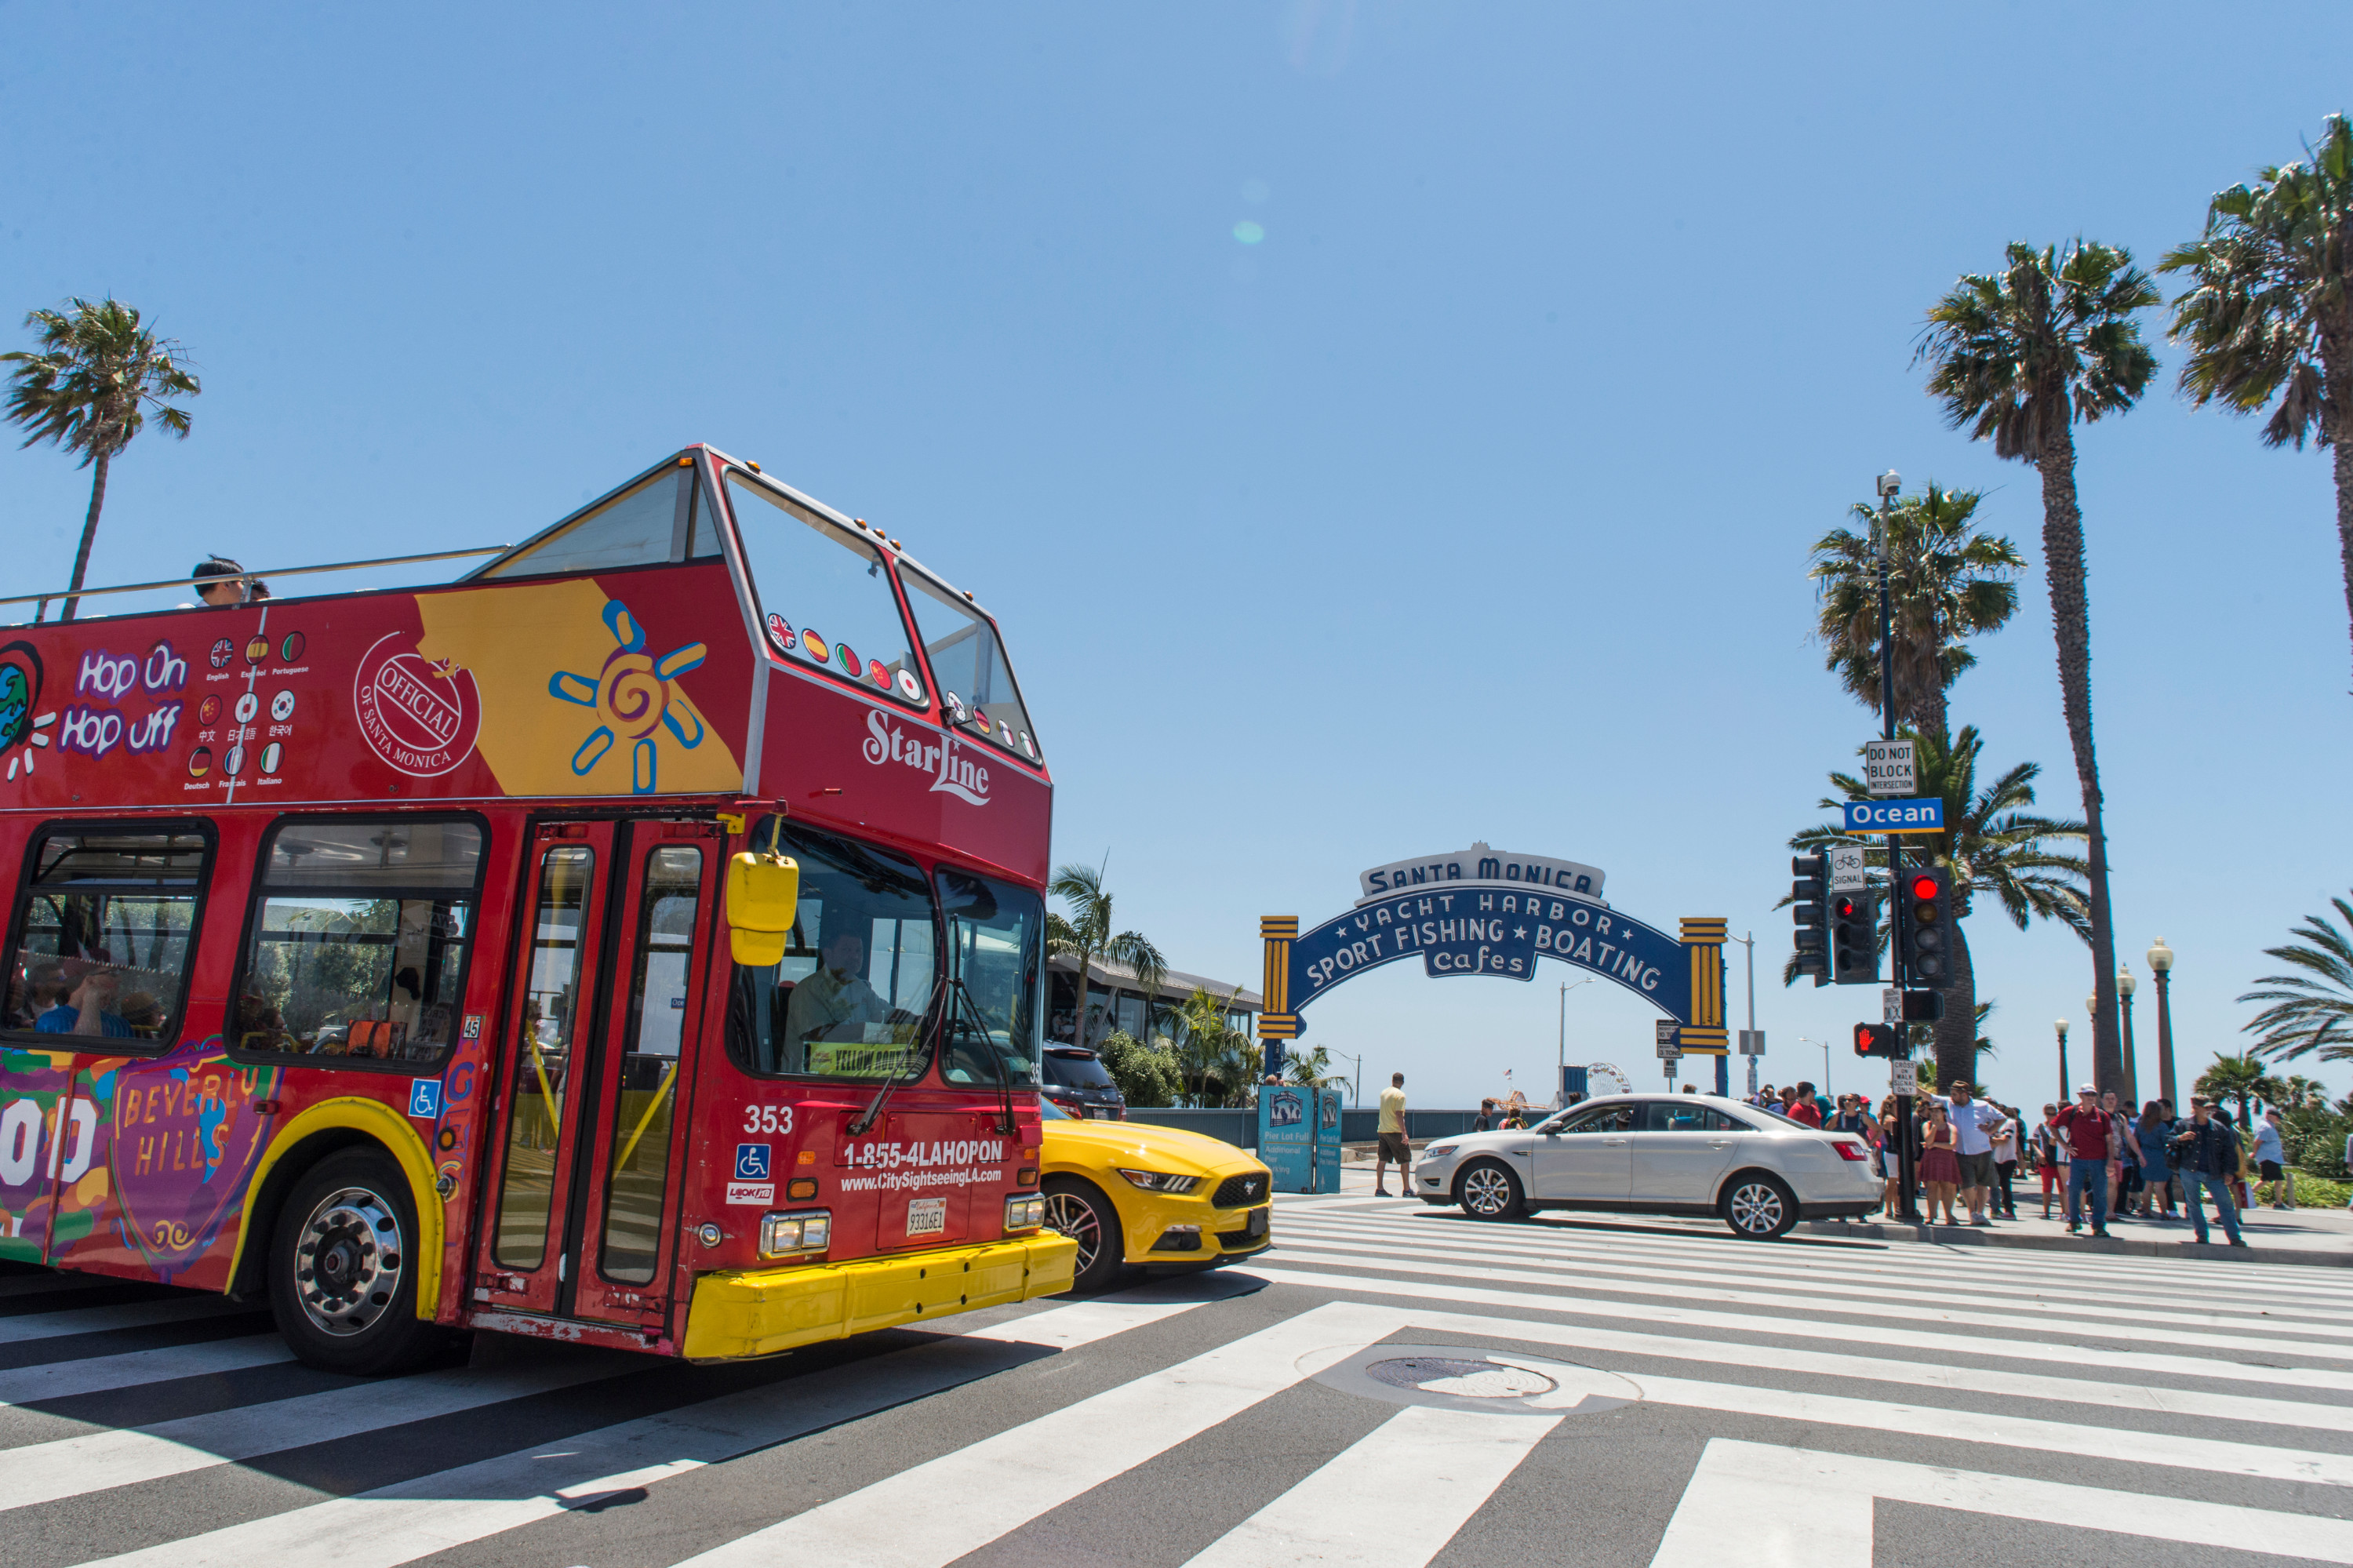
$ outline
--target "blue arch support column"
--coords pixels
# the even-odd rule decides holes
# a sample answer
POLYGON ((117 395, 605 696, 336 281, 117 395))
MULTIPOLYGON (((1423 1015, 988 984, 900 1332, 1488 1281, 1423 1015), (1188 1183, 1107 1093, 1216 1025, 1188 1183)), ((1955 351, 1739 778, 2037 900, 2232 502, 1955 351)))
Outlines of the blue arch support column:
POLYGON ((1725 1018, 1726 917, 1683 917, 1680 923, 1680 937, 1690 964, 1690 1010, 1680 1033, 1684 1056, 1712 1056, 1715 1061, 1715 1092, 1721 1095, 1729 1093, 1727 1052, 1729 1042, 1725 1018))

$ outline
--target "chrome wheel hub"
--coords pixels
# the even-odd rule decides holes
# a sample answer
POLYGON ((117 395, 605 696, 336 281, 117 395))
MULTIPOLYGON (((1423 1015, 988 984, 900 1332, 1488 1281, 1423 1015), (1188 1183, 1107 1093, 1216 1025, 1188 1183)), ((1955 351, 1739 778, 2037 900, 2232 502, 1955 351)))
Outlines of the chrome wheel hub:
POLYGON ((1463 1180, 1463 1203, 1473 1213, 1484 1215, 1503 1213, 1510 1203, 1509 1180, 1504 1173, 1491 1168, 1482 1167, 1467 1173, 1463 1180))
POLYGON ((1101 1228, 1091 1207, 1073 1194, 1058 1192, 1047 1194, 1044 1225, 1079 1243, 1074 1272, 1083 1274, 1093 1265, 1102 1243, 1101 1228))
POLYGON ((1785 1212, 1780 1193, 1771 1186, 1757 1182, 1743 1183, 1734 1191, 1730 1202, 1731 1219, 1736 1227, 1746 1233, 1766 1234, 1777 1230, 1782 1223, 1785 1212))
POLYGON ((328 1334, 345 1338, 362 1332, 389 1308, 397 1292, 405 1260, 403 1240, 392 1205, 376 1193, 363 1188, 347 1188, 326 1195, 307 1219, 296 1248, 293 1265, 297 1292, 311 1323, 328 1334))

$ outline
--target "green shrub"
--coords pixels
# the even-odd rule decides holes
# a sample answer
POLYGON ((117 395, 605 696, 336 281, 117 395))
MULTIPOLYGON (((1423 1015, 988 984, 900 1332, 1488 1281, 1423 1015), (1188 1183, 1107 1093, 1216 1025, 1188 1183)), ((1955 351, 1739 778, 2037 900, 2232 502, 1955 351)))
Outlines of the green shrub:
POLYGON ((1177 1067, 1169 1052, 1145 1045, 1124 1032, 1113 1031, 1097 1047, 1104 1066, 1130 1107, 1143 1108, 1169 1107, 1182 1087, 1177 1067))
POLYGON ((2297 1207, 2344 1208, 2353 1195, 2353 1184, 2324 1178, 2293 1167, 2295 1200, 2297 1207))

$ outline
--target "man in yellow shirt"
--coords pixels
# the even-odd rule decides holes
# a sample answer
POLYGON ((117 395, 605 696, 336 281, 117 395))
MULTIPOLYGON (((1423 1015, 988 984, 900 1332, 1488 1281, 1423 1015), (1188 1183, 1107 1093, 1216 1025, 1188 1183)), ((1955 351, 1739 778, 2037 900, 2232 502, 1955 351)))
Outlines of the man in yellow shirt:
POLYGON ((1377 1171, 1376 1195, 1386 1196, 1386 1169, 1391 1158, 1400 1166, 1400 1196, 1411 1196, 1411 1149, 1405 1131, 1406 1097, 1402 1087, 1404 1075, 1401 1072, 1393 1074, 1391 1086, 1378 1096, 1377 1171))

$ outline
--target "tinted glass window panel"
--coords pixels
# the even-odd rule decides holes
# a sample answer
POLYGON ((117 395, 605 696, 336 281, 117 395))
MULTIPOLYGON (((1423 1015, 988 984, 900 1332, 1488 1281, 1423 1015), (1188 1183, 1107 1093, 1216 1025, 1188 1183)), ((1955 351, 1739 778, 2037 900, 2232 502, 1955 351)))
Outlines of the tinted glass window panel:
POLYGON ((168 1044, 174 1040, 185 1002, 198 900, 208 871, 206 845, 201 834, 102 832, 47 833, 33 842, 33 877, 16 916, 19 944, 8 969, 5 1027, 48 1033, 168 1044))
MULTIPOLYGON (((1038 1082, 1038 1059, 1043 1046, 1039 1025, 1039 989, 1043 969, 1043 906, 1037 895, 1009 883, 944 870, 939 874, 939 900, 947 932, 949 971, 955 1005, 949 1010, 948 1050, 942 1072, 951 1084, 1034 1088, 1038 1082)), ((1060 1064, 1066 1069, 1092 1069, 1094 1077, 1073 1080, 1087 1083, 1108 1077, 1092 1058, 1073 1058, 1060 1064)))
POLYGON ((728 1027, 731 1050, 739 1063, 753 1072, 879 1081, 895 1075, 919 1076, 927 1058, 928 1022, 937 1000, 936 929, 929 885, 913 862, 873 847, 777 823, 764 818, 754 842, 774 842, 799 865, 799 906, 782 961, 772 968, 733 967, 728 1027))
POLYGON ((1631 1122, 1633 1107, 1620 1105, 1593 1108, 1570 1115, 1561 1126, 1564 1135, 1624 1131, 1631 1122))
POLYGON ((452 1039, 472 927, 473 890, 480 858, 480 830, 471 822, 380 821, 283 823, 273 835, 237 995, 231 1010, 230 1034, 241 1052, 419 1063, 438 1058, 452 1039))
POLYGON ((781 649, 783 657, 911 704, 923 701, 925 688, 880 552, 849 531, 737 473, 728 475, 729 499, 772 649, 781 649))
POLYGON ((1038 762, 1043 758, 994 626, 955 594, 912 568, 902 574, 934 678, 954 718, 956 711, 978 716, 958 726, 962 733, 977 735, 1008 751, 1038 762))
POLYGON ((542 860, 532 951, 508 1090, 508 1119, 505 1161, 493 1240, 493 1257, 502 1267, 536 1270, 544 1261, 560 1139, 576 1029, 584 1015, 582 941, 595 874, 595 853, 587 846, 562 845, 550 849, 542 860))
POLYGON ((480 577, 500 577, 589 571, 667 563, 673 559, 681 485, 692 492, 691 470, 671 470, 650 479, 549 536, 483 569, 480 577))
POLYGON ((607 1277, 628 1284, 650 1283, 660 1257, 661 1227, 688 995, 688 985, 703 866, 702 851, 684 845, 652 849, 646 860, 632 973, 628 1032, 620 1062, 618 1098, 612 1130, 600 1268, 607 1277))

